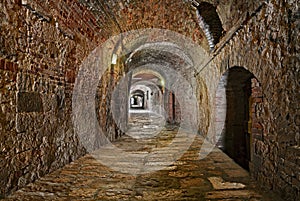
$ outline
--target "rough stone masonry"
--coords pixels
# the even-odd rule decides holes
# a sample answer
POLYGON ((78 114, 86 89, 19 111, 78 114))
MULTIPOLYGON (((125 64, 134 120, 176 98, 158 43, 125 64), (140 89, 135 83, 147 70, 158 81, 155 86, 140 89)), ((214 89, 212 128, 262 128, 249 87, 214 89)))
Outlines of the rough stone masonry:
MULTIPOLYGON (((278 193, 287 200, 297 200, 300 196, 300 121, 299 102, 300 98, 299 35, 299 2, 295 0, 270 0, 266 1, 254 0, 243 1, 237 0, 204 0, 216 9, 213 15, 208 12, 201 13, 208 23, 214 21, 210 16, 219 17, 222 26, 210 31, 219 37, 219 41, 211 52, 204 33, 198 24, 195 10, 188 1, 175 0, 151 1, 130 0, 89 1, 82 0, 66 1, 58 0, 44 1, 6 0, 0 2, 0 105, 0 195, 5 196, 86 154, 85 148, 80 145, 78 137, 74 132, 72 120, 72 92, 80 64, 89 53, 112 36, 127 31, 148 28, 159 28, 175 31, 188 37, 205 49, 211 61, 199 67, 202 71, 195 75, 201 114, 206 121, 198 127, 201 134, 206 135, 214 131, 217 86, 222 75, 233 67, 240 67, 249 71, 258 80, 253 83, 252 93, 256 93, 255 86, 260 86, 258 94, 252 106, 252 127, 250 173, 262 186, 278 193)), ((103 76, 99 84, 98 100, 99 123, 113 140, 123 134, 111 117, 110 104, 110 96, 115 84, 129 71, 121 58, 117 65, 103 76)))

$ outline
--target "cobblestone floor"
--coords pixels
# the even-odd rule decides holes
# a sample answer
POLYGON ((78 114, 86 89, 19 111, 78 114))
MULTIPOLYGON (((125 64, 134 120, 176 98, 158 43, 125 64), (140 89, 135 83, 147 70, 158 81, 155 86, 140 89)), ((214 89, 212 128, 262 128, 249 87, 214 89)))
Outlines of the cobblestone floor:
MULTIPOLYGON (((204 160, 199 160, 199 150, 203 141, 201 137, 197 136, 190 147, 180 158, 170 165, 164 164, 166 157, 175 157, 171 153, 157 154, 156 157, 149 157, 145 160, 149 153, 159 150, 169 145, 171 141, 175 138, 178 128, 174 126, 169 126, 161 127, 164 123, 163 119, 155 115, 141 114, 131 114, 131 128, 127 134, 112 144, 120 149, 129 154, 134 154, 144 162, 137 167, 136 161, 131 159, 120 161, 114 161, 109 167, 102 164, 91 155, 87 155, 56 171, 42 178, 9 196, 6 200, 20 200, 24 201, 47 200, 75 200, 79 201, 96 200, 128 200, 132 201, 139 200, 196 200, 194 201, 209 200, 238 201, 243 200, 255 201, 259 200, 266 201, 273 201, 280 200, 274 195, 268 192, 263 192, 254 181, 250 179, 248 172, 242 169, 220 150, 216 148, 204 160), (132 172, 135 174, 128 174, 123 172, 132 172)), ((104 149, 100 152, 107 157, 107 161, 115 155, 108 149, 104 149)), ((181 151, 180 143, 187 139, 181 138, 176 143, 179 147, 172 150, 175 154, 181 151)))

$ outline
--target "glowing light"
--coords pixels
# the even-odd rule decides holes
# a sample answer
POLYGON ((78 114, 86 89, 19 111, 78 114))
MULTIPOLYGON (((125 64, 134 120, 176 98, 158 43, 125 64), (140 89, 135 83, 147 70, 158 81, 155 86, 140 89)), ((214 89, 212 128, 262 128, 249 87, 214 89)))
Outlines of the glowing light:
POLYGON ((113 54, 112 59, 112 64, 114 64, 114 66, 117 62, 117 55, 115 54, 113 54))

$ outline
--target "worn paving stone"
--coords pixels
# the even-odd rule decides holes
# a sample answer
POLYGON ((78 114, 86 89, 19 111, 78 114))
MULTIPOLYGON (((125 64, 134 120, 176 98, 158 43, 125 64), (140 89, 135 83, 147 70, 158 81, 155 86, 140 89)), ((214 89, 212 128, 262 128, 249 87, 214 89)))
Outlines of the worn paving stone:
POLYGON ((231 189, 242 189, 246 186, 244 184, 232 182, 226 182, 220 177, 209 177, 208 179, 212 184, 214 188, 214 189, 218 190, 231 189))
MULTIPOLYGON (((144 124, 148 124, 159 125, 160 118, 154 115, 136 115, 131 118, 130 124, 133 130, 139 130, 144 133, 136 138, 137 133, 126 135, 114 143, 115 146, 131 154, 137 154, 142 153, 142 157, 138 159, 144 161, 143 166, 139 167, 144 170, 148 168, 155 168, 158 170, 149 173, 133 175, 114 170, 110 167, 105 166, 95 159, 89 154, 23 188, 4 199, 5 201, 20 200, 87 200, 128 200, 132 201, 143 200, 223 200, 229 200, 233 201, 244 200, 252 201, 256 200, 267 201, 281 201, 277 196, 271 193, 262 191, 250 177, 247 171, 241 168, 216 147, 207 158, 201 160, 197 157, 203 141, 202 136, 197 136, 187 152, 178 160, 165 168, 164 157, 173 157, 173 153, 161 152, 158 151, 160 146, 167 146, 168 142, 172 140, 176 134, 177 128, 161 128, 152 126, 152 131, 142 129, 144 124), (148 132, 152 135, 155 129, 163 129, 160 133, 151 138, 143 137, 148 132), (156 153, 147 158, 147 154, 152 152, 156 153)), ((139 171, 144 172, 135 167, 135 161, 127 161, 131 159, 126 157, 121 161, 117 161, 116 166, 120 166, 125 168, 135 168, 139 171)), ((113 156, 107 149, 108 159, 113 156)), ((181 149, 179 142, 175 152, 181 149)))

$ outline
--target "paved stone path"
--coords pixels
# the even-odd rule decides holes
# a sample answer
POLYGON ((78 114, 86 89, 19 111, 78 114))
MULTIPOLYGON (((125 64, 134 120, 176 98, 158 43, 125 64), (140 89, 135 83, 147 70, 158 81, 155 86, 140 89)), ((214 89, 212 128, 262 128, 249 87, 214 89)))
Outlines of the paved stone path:
MULTIPOLYGON (((75 200, 79 201, 104 200, 128 200, 132 201, 139 200, 172 200, 176 201, 183 200, 190 201, 212 200, 235 201, 244 200, 255 201, 259 200, 266 201, 272 201, 281 200, 271 193, 261 191, 254 181, 250 179, 248 172, 242 169, 227 156, 216 148, 204 160, 199 160, 198 153, 203 141, 201 137, 197 136, 187 151, 176 161, 170 165, 165 163, 166 157, 175 157, 171 153, 157 154, 156 157, 148 157, 150 153, 168 146, 175 138, 178 128, 173 126, 168 126, 161 128, 164 123, 164 119, 156 115, 142 114, 131 114, 130 128, 126 135, 116 142, 113 142, 114 146, 129 154, 134 154, 142 160, 129 159, 120 161, 111 160, 114 162, 108 167, 103 165, 91 155, 87 155, 29 185, 13 194, 4 200, 20 200, 24 201, 47 200, 75 200), (140 161, 144 161, 139 166, 135 165, 140 161), (125 172, 131 172, 131 174, 123 173, 125 172)), ((104 149, 100 151, 107 159, 114 158, 114 153, 109 149, 104 149)), ((177 144, 179 148, 174 150, 174 153, 180 152, 180 142, 184 142, 185 138, 181 138, 177 144)))

